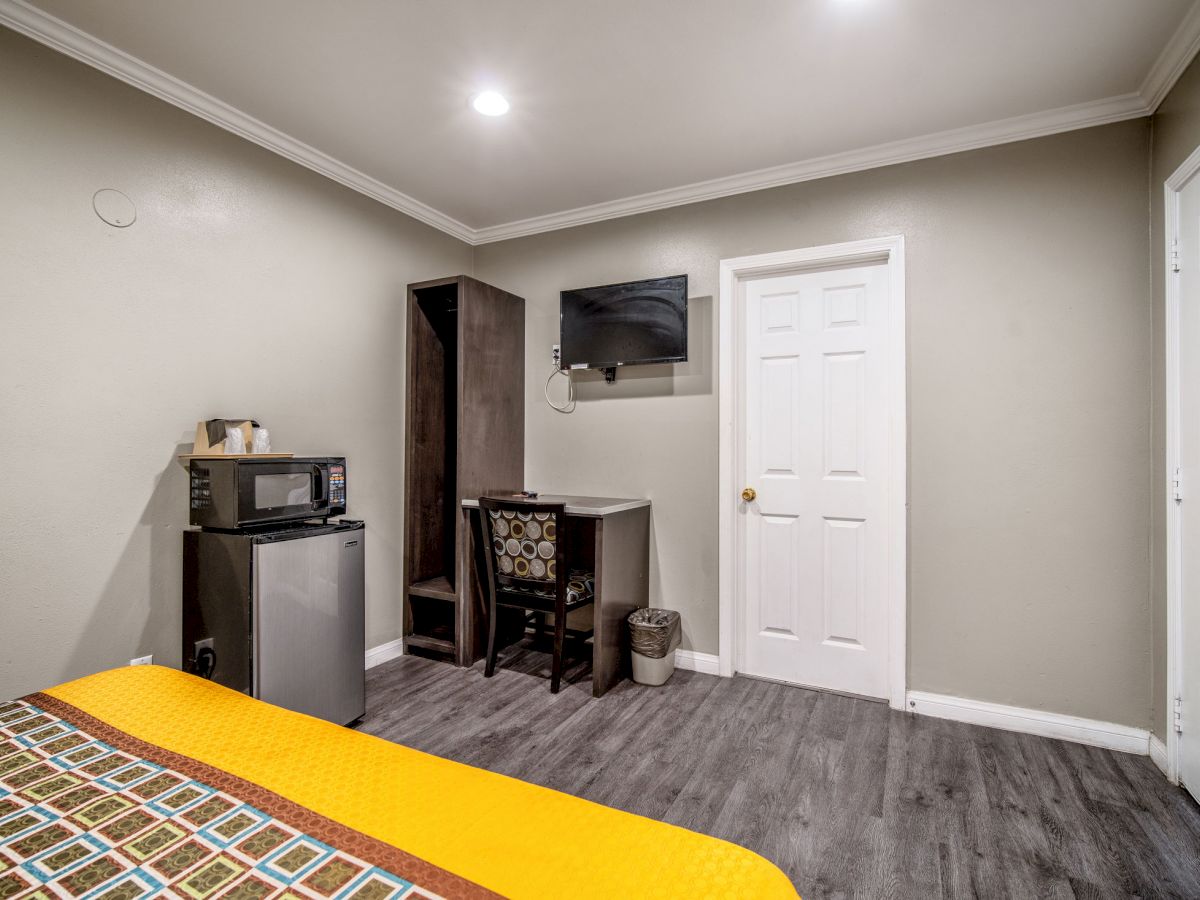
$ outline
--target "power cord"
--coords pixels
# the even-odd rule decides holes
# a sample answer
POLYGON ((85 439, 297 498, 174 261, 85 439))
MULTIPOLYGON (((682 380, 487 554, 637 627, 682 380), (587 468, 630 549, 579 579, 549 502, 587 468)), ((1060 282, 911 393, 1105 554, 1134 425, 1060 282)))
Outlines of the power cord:
POLYGON ((556 365, 545 382, 544 393, 547 404, 555 411, 566 414, 572 413, 575 409, 576 404, 573 380, 569 370, 559 369, 556 365), (555 404, 551 399, 549 393, 550 383, 557 374, 563 374, 568 380, 568 398, 566 403, 561 406, 555 404))
POLYGON ((216 662, 216 653, 212 648, 206 647, 200 650, 196 655, 195 662, 195 674, 202 678, 211 679, 214 673, 216 662))

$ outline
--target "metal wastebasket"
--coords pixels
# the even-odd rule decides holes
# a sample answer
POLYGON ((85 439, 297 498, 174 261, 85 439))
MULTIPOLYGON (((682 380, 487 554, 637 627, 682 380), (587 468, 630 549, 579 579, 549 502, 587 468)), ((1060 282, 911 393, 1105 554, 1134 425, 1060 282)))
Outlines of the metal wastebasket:
POLYGON ((633 681, 647 685, 663 685, 674 672, 675 651, 681 640, 681 616, 677 611, 649 608, 640 608, 633 611, 627 618, 631 635, 633 681))

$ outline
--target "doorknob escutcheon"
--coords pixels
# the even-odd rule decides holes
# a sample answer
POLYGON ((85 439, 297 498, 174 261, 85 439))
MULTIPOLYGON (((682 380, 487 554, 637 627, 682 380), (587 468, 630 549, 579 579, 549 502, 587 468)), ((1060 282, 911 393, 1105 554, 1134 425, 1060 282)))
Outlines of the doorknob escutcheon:
POLYGON ((746 502, 751 502, 755 500, 757 495, 755 489, 751 487, 746 487, 741 493, 742 500, 746 502))

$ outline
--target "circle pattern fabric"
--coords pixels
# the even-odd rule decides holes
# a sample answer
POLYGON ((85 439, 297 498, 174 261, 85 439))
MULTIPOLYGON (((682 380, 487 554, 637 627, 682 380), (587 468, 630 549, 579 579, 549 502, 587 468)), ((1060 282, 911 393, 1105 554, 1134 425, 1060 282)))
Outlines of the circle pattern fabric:
POLYGON ((555 578, 556 524, 554 516, 549 513, 516 512, 511 510, 489 510, 497 570, 501 575, 532 580, 553 582, 555 578))

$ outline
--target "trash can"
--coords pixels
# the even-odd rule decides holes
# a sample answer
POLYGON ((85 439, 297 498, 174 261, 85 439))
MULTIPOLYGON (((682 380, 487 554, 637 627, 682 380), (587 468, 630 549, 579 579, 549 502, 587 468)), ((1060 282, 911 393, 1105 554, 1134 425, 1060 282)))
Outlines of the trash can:
POLYGON ((627 617, 631 635, 633 680, 640 684, 660 686, 670 678, 674 670, 675 652, 681 640, 681 615, 676 611, 648 608, 638 608, 627 617))

